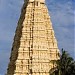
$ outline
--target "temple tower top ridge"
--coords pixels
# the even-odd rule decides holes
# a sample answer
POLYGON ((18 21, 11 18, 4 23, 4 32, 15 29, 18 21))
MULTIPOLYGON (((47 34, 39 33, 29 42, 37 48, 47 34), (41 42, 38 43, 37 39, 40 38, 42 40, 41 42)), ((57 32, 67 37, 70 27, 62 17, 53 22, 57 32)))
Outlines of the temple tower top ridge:
MULTIPOLYGON (((29 0, 29 3, 30 2, 34 2, 35 1, 45 3, 45 0, 29 0)), ((24 2, 28 1, 28 0, 24 0, 24 2)))

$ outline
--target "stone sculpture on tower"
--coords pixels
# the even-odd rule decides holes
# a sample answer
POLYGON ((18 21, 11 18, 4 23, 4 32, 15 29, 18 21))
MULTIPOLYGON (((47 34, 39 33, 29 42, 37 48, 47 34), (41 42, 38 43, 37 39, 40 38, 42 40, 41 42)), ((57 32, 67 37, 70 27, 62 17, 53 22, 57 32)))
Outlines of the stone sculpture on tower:
POLYGON ((24 0, 24 4, 23 7, 21 11, 21 15, 19 20, 18 23, 15 33, 14 40, 12 47, 10 59, 10 61, 8 65, 7 74, 5 75, 49 75, 50 70, 54 68, 55 66, 56 68, 56 64, 51 61, 57 60, 59 59, 58 52, 59 54, 59 50, 58 48, 56 39, 54 33, 54 29, 53 31, 52 25, 49 14, 48 15, 48 10, 45 4, 45 0, 24 0))

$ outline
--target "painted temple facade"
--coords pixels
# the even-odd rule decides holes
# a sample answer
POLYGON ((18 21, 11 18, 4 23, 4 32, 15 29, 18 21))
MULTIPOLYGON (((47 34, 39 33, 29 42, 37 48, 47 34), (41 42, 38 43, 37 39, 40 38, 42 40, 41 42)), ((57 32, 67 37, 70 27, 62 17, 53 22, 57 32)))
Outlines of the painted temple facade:
POLYGON ((47 7, 45 4, 45 0, 24 0, 24 2, 21 12, 20 19, 19 19, 17 27, 15 32, 14 41, 12 47, 10 59, 10 61, 8 65, 7 74, 5 75, 49 75, 50 70, 54 68, 55 66, 56 68, 56 64, 52 61, 60 59, 59 58, 58 53, 59 55, 59 50, 57 44, 57 40, 56 40, 54 32, 50 18, 47 7))

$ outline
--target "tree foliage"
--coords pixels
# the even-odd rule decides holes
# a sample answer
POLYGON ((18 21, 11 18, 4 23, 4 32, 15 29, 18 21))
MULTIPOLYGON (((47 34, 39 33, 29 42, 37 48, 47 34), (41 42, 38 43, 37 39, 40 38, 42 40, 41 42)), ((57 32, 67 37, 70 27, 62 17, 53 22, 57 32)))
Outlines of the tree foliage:
POLYGON ((60 60, 58 60, 56 61, 57 65, 56 69, 57 68, 52 74, 49 75, 75 75, 75 62, 73 58, 71 57, 70 56, 66 51, 62 49, 62 52, 60 56, 60 60))

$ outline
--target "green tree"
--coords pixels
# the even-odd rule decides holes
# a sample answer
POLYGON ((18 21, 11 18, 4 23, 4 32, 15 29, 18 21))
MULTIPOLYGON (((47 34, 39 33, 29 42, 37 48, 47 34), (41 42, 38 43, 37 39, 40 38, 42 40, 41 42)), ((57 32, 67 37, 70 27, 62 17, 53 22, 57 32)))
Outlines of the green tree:
POLYGON ((62 49, 62 52, 60 56, 60 60, 58 60, 56 61, 57 65, 56 69, 57 68, 52 74, 49 75, 75 75, 75 62, 71 56, 70 58, 70 56, 66 51, 62 49))

